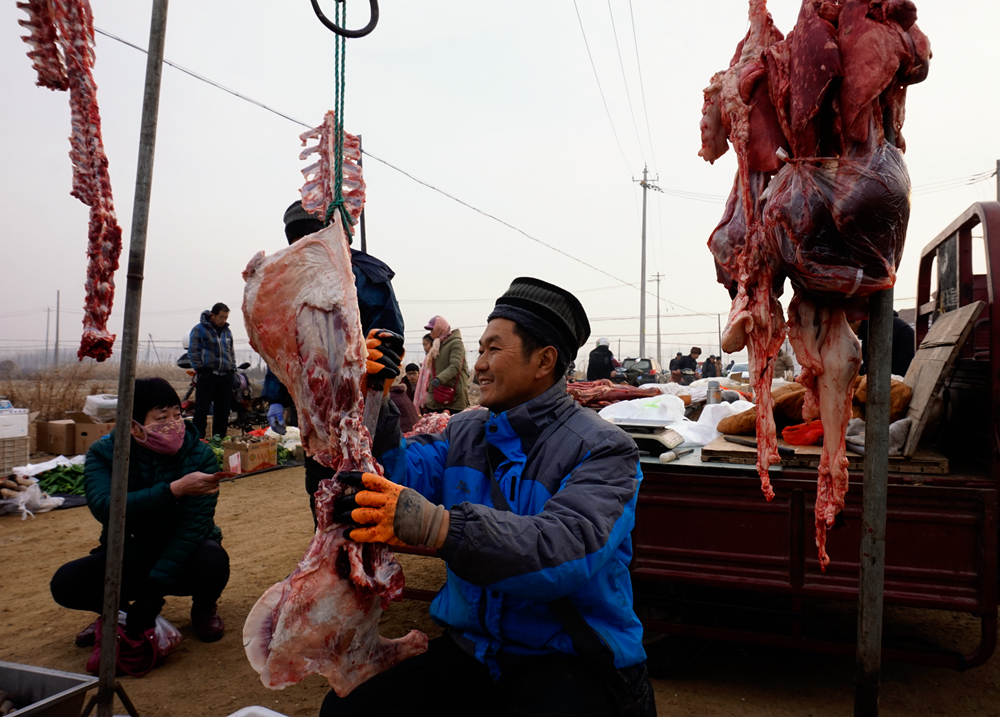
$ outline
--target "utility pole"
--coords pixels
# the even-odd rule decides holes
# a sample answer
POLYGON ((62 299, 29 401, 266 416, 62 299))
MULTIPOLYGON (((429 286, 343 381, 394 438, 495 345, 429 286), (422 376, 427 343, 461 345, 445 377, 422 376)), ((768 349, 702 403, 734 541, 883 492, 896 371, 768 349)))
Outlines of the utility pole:
MULTIPOLYGON (((663 191, 648 180, 648 167, 644 165, 643 180, 632 180, 638 181, 643 189, 641 245, 641 283, 639 349, 639 357, 646 357, 645 344, 646 288, 646 222, 647 190, 652 189, 656 191, 663 191)), ((658 181, 658 177, 652 181, 658 181)))
POLYGON ((721 313, 717 315, 718 338, 719 342, 719 360, 722 361, 722 344, 721 321, 721 313))
MULTIPOLYGON (((157 362, 161 362, 158 355, 158 351, 155 346, 155 343, 151 334, 152 333, 148 334, 149 338, 150 345, 152 346, 153 351, 156 358, 157 362)), ((148 361, 148 353, 147 355, 147 363, 148 361)))
POLYGON ((59 339, 60 317, 60 291, 57 289, 57 298, 56 319, 55 336, 53 362, 55 367, 58 368, 59 360, 59 339))
POLYGON ((46 362, 48 361, 49 341, 49 331, 50 323, 51 307, 47 307, 46 335, 45 354, 45 358, 46 362))
POLYGON ((657 304, 656 308, 657 326, 657 362, 662 366, 661 340, 660 321, 660 281, 665 276, 659 273, 650 278, 656 281, 657 285, 657 304))

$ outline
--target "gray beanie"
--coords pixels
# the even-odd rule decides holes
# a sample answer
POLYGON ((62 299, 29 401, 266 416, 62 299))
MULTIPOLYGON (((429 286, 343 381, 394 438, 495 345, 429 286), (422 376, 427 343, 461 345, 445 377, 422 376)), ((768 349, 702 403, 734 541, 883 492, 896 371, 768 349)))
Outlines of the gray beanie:
POLYGON ((295 221, 310 219, 323 221, 319 216, 311 214, 303 208, 301 200, 297 200, 286 209, 283 218, 284 225, 286 226, 295 221))
POLYGON ((487 319, 504 318, 519 324, 545 346, 554 346, 560 357, 567 365, 575 359, 578 349, 585 344, 590 335, 590 326, 584 308, 576 297, 566 290, 544 281, 529 277, 521 277, 514 280, 504 295, 497 299, 495 306, 487 319))

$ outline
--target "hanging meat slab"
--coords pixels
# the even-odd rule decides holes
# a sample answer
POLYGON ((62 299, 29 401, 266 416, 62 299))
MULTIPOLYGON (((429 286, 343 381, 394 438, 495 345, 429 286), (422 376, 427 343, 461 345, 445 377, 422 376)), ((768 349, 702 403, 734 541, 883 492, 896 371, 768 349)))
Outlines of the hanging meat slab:
POLYGON ((113 276, 118 267, 122 244, 121 230, 116 219, 106 156, 101 135, 101 123, 92 69, 95 61, 93 20, 89 0, 30 0, 16 5, 27 12, 29 18, 18 22, 31 33, 22 39, 32 47, 28 54, 38 75, 37 84, 55 90, 69 90, 72 124, 70 157, 73 165, 73 195, 90 208, 87 257, 88 261, 82 338, 78 356, 104 361, 111 355, 115 336, 108 332, 107 323, 112 307, 115 287, 113 276))
POLYGON ((785 38, 775 27, 764 0, 749 0, 749 29, 726 70, 716 73, 704 93, 700 156, 712 163, 733 145, 740 167, 722 219, 708 240, 719 280, 734 299, 722 342, 723 351, 731 353, 747 348, 757 404, 758 471, 765 495, 770 501, 769 466, 778 460, 770 390, 773 362, 786 331, 803 370, 799 380, 807 389, 803 412, 806 420, 821 418, 825 435, 815 510, 816 539, 821 567, 827 566, 826 531, 844 505, 848 476, 844 441, 854 382, 860 363, 860 347, 847 319, 866 315, 868 295, 893 286, 902 251, 909 214, 910 181, 902 158, 906 87, 926 78, 931 55, 929 41, 916 25, 916 8, 910 0, 803 0, 796 27, 785 38), (786 324, 778 300, 788 277, 794 292, 786 324))
MULTIPOLYGON (((362 383, 366 374, 367 351, 362 330, 348 244, 339 213, 334 213, 331 225, 270 256, 258 253, 243 272, 246 281, 243 312, 250 343, 292 394, 297 410, 304 451, 337 473, 347 470, 383 474, 382 468, 372 457, 369 434, 362 424, 362 383)), ((404 580, 399 566, 386 544, 359 544, 343 537, 347 526, 333 522, 333 503, 345 487, 335 478, 322 481, 316 495, 317 531, 304 557, 290 576, 268 589, 251 610, 244 627, 244 644, 248 659, 267 687, 282 688, 316 672, 325 676, 338 695, 345 696, 359 684, 404 659, 427 650, 427 636, 416 630, 395 641, 379 636, 378 619, 392 600, 401 598, 404 580)))

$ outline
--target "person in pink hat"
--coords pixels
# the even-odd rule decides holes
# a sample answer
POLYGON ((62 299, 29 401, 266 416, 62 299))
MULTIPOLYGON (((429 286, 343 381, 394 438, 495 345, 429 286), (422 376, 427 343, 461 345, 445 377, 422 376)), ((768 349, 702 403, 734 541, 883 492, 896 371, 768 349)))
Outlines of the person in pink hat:
POLYGON ((415 403, 420 413, 439 413, 447 410, 454 414, 469 407, 468 389, 469 373, 465 355, 465 348, 459 329, 452 330, 448 322, 444 317, 437 315, 429 320, 424 328, 430 331, 432 343, 425 358, 415 392, 415 403))

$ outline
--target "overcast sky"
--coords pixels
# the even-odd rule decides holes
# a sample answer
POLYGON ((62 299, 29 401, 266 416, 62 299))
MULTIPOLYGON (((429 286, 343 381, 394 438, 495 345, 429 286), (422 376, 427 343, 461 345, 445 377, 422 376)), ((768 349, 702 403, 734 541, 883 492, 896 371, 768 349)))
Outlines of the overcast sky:
MULTIPOLYGON (((369 37, 347 41, 346 128, 364 139, 369 251, 392 266, 412 357, 422 357, 418 342, 427 318, 440 312, 474 347, 493 302, 515 276, 534 275, 576 292, 591 316, 594 337, 608 336, 616 355, 634 356, 638 349, 640 261, 641 191, 636 184, 645 163, 666 193, 648 193, 646 278, 660 272, 663 357, 697 342, 710 354, 718 348, 716 312, 728 313, 728 294, 717 283, 706 240, 720 217, 737 165, 732 151, 711 167, 697 156, 702 92, 712 74, 725 66, 746 30, 746 0, 672 1, 576 0, 595 74, 572 0, 497 3, 425 0, 383 3, 380 24, 369 37), (537 242, 375 161, 374 156, 523 231, 537 242)), ((204 309, 221 300, 233 308, 232 332, 244 344, 241 271, 254 253, 284 247, 281 216, 302 185, 298 135, 303 127, 166 66, 163 73, 140 334, 176 348, 204 309)), ((3 260, 0 264, 0 355, 46 344, 46 312, 61 289, 61 341, 77 346, 82 312, 88 209, 70 195, 68 95, 37 87, 13 1, 0 5, 0 127, 3 260)), ((918 23, 931 40, 934 55, 928 80, 909 90, 904 131, 914 195, 906 249, 896 290, 897 309, 913 305, 919 250, 972 202, 995 199, 994 178, 971 185, 945 183, 992 170, 1000 157, 999 102, 995 89, 1000 3, 977 0, 922 0, 918 23)), ((317 21, 308 2, 172 0, 167 25, 166 58, 312 126, 334 105, 333 35, 317 21)), ((99 34, 95 74, 115 202, 128 250, 146 55, 99 34)), ((142 47, 148 44, 150 1, 92 0, 95 26, 142 47)), ((769 6, 780 30, 791 30, 798 12, 798 0, 771 0, 769 6)), ((647 354, 656 355, 656 299, 647 296, 647 354)), ((122 268, 110 328, 120 333, 126 280, 122 268)), ((349 26, 367 22, 367 2, 351 0, 349 26)))

